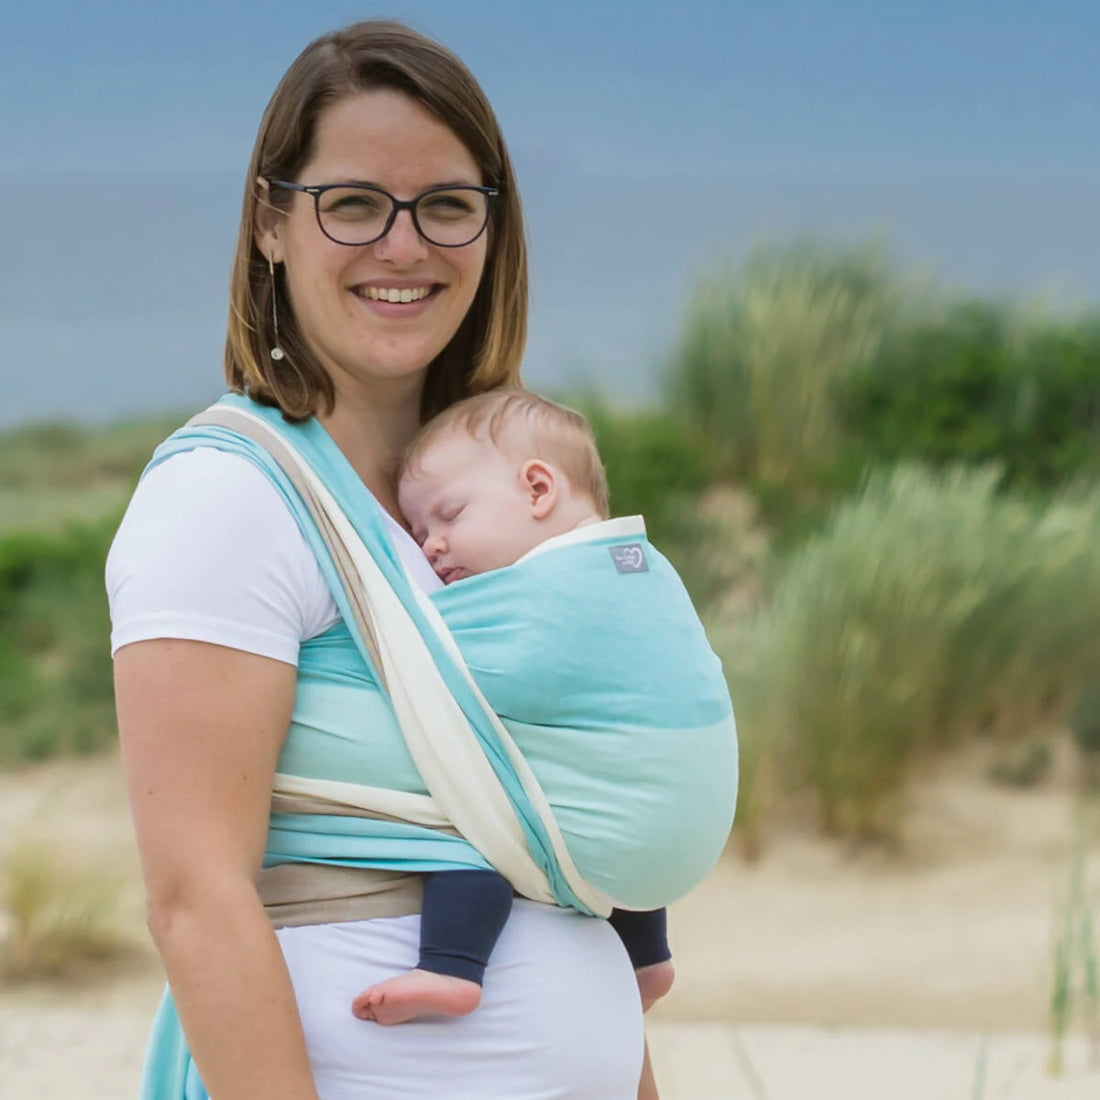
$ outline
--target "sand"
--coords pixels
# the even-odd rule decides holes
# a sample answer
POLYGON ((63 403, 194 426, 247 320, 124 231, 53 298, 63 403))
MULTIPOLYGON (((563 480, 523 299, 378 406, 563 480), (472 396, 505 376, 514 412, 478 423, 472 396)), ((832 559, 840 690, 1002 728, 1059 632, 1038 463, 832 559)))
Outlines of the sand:
MULTIPOLYGON (((1062 770, 1037 790, 995 788, 984 778, 989 753, 977 749, 956 757, 923 779, 911 799, 903 850, 852 852, 792 824, 772 830, 762 861, 750 865, 729 854, 706 883, 670 912, 678 975, 675 989, 651 1014, 650 1037, 663 1100, 820 1098, 842 1100, 974 1097, 1067 1100, 1100 1096, 1100 1076, 1078 1027, 1068 1047, 1066 1075, 1056 1080, 1046 1074, 1052 921, 1067 880, 1074 819, 1071 782, 1062 770)), ((95 865, 109 866, 125 880, 119 923, 139 947, 122 969, 73 982, 0 988, 0 1098, 112 1100, 134 1095, 145 1032, 160 989, 159 969, 144 940, 137 866, 116 759, 108 757, 51 764, 0 777, 0 855, 22 836, 55 837, 95 865)), ((1095 905, 1100 912, 1100 858, 1093 854, 1088 867, 1095 905)))

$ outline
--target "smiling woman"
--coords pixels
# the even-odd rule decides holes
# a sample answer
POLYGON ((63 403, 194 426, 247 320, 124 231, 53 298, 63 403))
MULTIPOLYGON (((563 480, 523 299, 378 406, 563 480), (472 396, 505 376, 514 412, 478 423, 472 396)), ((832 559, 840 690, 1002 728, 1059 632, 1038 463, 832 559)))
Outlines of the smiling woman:
POLYGON ((376 33, 369 40, 332 37, 304 52, 290 69, 264 115, 250 167, 231 288, 231 316, 225 368, 230 385, 299 419, 336 407, 336 376, 363 339, 386 349, 387 370, 401 374, 400 357, 419 350, 424 377, 421 412, 426 417, 464 396, 514 379, 526 337, 527 273, 522 213, 512 165, 492 111, 473 77, 441 47, 423 38, 415 48, 400 35, 376 33), (400 322, 423 312, 433 319, 414 334, 366 323, 368 319, 400 322), (373 218, 372 233, 348 232, 348 219, 373 218), (272 365, 276 315, 285 361, 272 365), (387 306, 424 301, 431 307, 382 312, 387 306), (450 213, 463 208, 462 237, 461 243, 450 213), (328 186, 359 184, 354 200, 349 190, 328 186), (374 315, 364 315, 363 302, 374 302, 374 315))
MULTIPOLYGON (((294 189, 286 209, 276 206, 266 178, 258 181, 261 192, 256 235, 257 248, 275 265, 282 265, 287 299, 307 344, 332 383, 335 404, 366 386, 385 385, 389 393, 422 388, 426 366, 438 357, 471 307, 486 262, 487 238, 474 232, 461 248, 435 246, 422 235, 412 215, 422 193, 457 178, 472 188, 482 184, 478 163, 452 131, 422 105, 394 90, 372 90, 344 98, 321 115, 312 155, 299 172, 311 187, 355 178, 406 196, 413 206, 405 212, 394 207, 373 228, 389 232, 369 234, 366 242, 336 241, 324 228, 369 215, 345 213, 362 209, 362 199, 353 205, 347 189, 340 189, 343 216, 331 203, 332 191, 307 196, 294 189)), ((380 190, 368 196, 386 199, 380 190)))
MULTIPOLYGON (((411 607, 439 582, 398 517, 395 477, 401 455, 423 421, 465 396, 517 382, 526 329, 527 277, 521 210, 510 163, 495 117, 473 77, 450 52, 395 23, 366 22, 317 40, 294 62, 265 112, 250 165, 232 278, 226 373, 234 393, 161 447, 137 490, 111 550, 108 572, 119 730, 155 940, 172 988, 157 1021, 143 1084, 145 1100, 352 1100, 364 1096, 462 1100, 629 1100, 656 1095, 644 1073, 641 1003, 627 955, 609 923, 546 902, 574 903, 548 888, 516 903, 488 967, 482 1004, 471 1015, 391 1029, 352 1015, 356 994, 416 965, 423 870, 488 865, 467 840, 400 815, 400 826, 364 811, 363 792, 382 791, 401 808, 434 802, 404 740, 377 648, 367 645, 302 495, 240 425, 263 425, 306 458, 315 489, 334 496, 398 600, 411 607)), ((508 821, 525 821, 526 795, 511 782, 508 821)), ((495 781, 468 785, 477 804, 495 797, 495 781)))

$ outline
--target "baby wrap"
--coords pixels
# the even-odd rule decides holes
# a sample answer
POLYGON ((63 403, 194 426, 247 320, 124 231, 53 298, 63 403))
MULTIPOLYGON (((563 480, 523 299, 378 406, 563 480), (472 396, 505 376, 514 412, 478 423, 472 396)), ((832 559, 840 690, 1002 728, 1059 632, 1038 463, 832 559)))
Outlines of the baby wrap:
MULTIPOLYGON (((168 440, 151 463, 202 445, 239 453, 259 467, 279 490, 316 555, 345 624, 302 645, 295 716, 277 768, 275 797, 324 804, 326 813, 272 813, 267 865, 296 861, 417 871, 494 865, 526 896, 605 915, 611 907, 650 908, 669 903, 695 885, 714 864, 731 825, 737 775, 735 731, 725 682, 685 592, 669 563, 647 544, 640 518, 596 524, 548 542, 509 568, 457 583, 428 598, 411 585, 389 540, 379 508, 320 424, 288 425, 277 412, 240 397, 227 397, 168 440), (358 652, 358 668, 349 668, 348 649, 358 652)), ((142 1096, 204 1098, 169 997, 156 1020, 142 1096)))

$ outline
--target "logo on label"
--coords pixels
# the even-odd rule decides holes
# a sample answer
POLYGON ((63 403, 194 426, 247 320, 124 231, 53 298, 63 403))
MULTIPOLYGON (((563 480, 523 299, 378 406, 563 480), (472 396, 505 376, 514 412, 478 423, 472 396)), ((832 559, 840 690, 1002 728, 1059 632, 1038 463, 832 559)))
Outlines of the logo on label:
POLYGON ((642 545, 637 543, 609 547, 609 553, 618 572, 622 574, 647 572, 649 568, 642 545))

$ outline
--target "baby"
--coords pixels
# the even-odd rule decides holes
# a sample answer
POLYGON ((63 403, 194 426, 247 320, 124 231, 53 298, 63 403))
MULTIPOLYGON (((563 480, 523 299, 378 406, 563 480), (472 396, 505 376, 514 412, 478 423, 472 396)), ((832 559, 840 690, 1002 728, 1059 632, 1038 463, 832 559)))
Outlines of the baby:
MULTIPOLYGON (((472 398, 450 407, 422 429, 409 447, 399 475, 398 500, 413 535, 444 585, 512 564, 547 539, 608 518, 608 489, 592 431, 582 415, 523 390, 503 389, 472 398)), ((368 988, 352 1004, 356 1017, 393 1025, 425 1015, 464 1015, 479 1006, 485 966, 510 912, 513 894, 510 883, 493 871, 457 870, 425 874, 418 968, 368 988)), ((615 910, 610 919, 631 957, 645 1007, 669 991, 674 977, 667 943, 665 910, 643 912, 615 910)))

